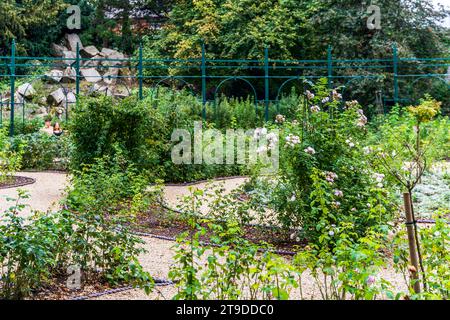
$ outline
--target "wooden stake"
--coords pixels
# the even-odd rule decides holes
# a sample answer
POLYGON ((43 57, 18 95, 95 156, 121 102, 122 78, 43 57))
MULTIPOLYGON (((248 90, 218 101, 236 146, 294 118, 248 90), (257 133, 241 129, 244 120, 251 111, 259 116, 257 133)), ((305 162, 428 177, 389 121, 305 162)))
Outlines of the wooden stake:
POLYGON ((414 289, 415 293, 420 293, 421 291, 418 273, 419 268, 417 251, 414 232, 414 225, 415 221, 413 220, 411 198, 410 193, 406 192, 403 195, 405 208, 406 220, 407 231, 409 246, 410 258, 411 264, 415 269, 415 271, 411 271, 411 278, 414 285, 414 289))

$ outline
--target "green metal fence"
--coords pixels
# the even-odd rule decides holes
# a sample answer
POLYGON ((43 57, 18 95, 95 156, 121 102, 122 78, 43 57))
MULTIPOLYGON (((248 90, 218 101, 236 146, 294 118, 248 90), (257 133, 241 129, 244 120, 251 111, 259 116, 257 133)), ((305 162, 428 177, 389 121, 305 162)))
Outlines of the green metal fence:
MULTIPOLYGON (((384 59, 359 59, 349 60, 333 58, 332 47, 328 48, 326 59, 312 60, 288 60, 270 59, 270 50, 266 47, 263 60, 239 60, 209 59, 204 44, 201 49, 201 56, 197 59, 143 59, 143 46, 139 47, 137 58, 117 59, 95 59, 83 58, 78 47, 74 58, 49 57, 29 57, 16 55, 16 45, 13 40, 10 56, 0 57, 0 84, 9 78, 9 88, 0 93, 0 118, 7 107, 10 111, 10 134, 14 135, 15 110, 21 107, 23 118, 25 118, 26 99, 17 100, 15 94, 17 83, 25 79, 33 81, 49 78, 42 70, 48 70, 65 64, 75 72, 73 83, 57 84, 63 90, 65 97, 63 105, 65 116, 68 120, 70 108, 75 105, 78 97, 89 92, 81 88, 83 78, 89 80, 87 76, 82 75, 83 69, 96 68, 116 68, 129 70, 130 74, 117 74, 107 79, 127 80, 126 95, 136 93, 140 100, 145 98, 144 89, 150 88, 151 93, 164 83, 176 82, 188 87, 194 92, 200 93, 203 106, 202 117, 206 119, 206 104, 215 101, 225 85, 237 81, 241 82, 254 97, 255 108, 262 104, 265 120, 269 120, 269 108, 273 105, 277 106, 286 87, 291 86, 295 83, 300 83, 306 88, 311 81, 326 77, 330 88, 340 86, 345 94, 356 82, 372 81, 379 94, 378 100, 382 103, 398 103, 411 101, 410 88, 423 79, 432 79, 444 83, 450 89, 446 71, 450 64, 450 57, 436 58, 399 58, 396 46, 392 47, 392 55, 384 59), (73 92, 76 101, 70 101, 67 96, 73 92)), ((0 124, 4 121, 1 117, 0 124)))

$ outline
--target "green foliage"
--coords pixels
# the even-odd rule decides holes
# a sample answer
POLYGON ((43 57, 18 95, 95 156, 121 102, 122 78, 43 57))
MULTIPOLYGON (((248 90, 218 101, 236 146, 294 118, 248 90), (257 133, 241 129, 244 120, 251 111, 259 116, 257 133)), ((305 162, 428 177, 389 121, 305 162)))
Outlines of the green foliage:
POLYGON ((201 105, 194 97, 182 92, 172 95, 167 93, 151 96, 139 102, 136 98, 129 98, 118 102, 109 97, 92 98, 82 100, 72 114, 72 119, 70 127, 70 135, 73 146, 73 155, 71 159, 71 167, 77 170, 81 168, 83 164, 93 164, 96 158, 107 156, 114 157, 119 150, 123 157, 139 170, 148 172, 150 181, 159 178, 168 181, 179 181, 183 182, 222 176, 237 175, 241 172, 241 168, 237 166, 207 165, 174 165, 171 159, 171 151, 174 144, 171 140, 172 132, 175 128, 193 130, 194 121, 201 120, 201 105))
POLYGON ((431 121, 438 113, 440 109, 442 103, 435 100, 429 95, 425 95, 425 98, 420 100, 420 104, 417 106, 412 106, 408 107, 408 112, 415 118, 418 125, 431 121))
MULTIPOLYGON (((201 55, 201 44, 205 43, 207 59, 263 59, 265 47, 270 48, 270 59, 305 59, 314 60, 326 58, 328 45, 333 47, 333 59, 387 59, 392 53, 392 45, 396 43, 401 57, 431 57, 446 56, 449 47, 444 44, 448 40, 448 36, 438 22, 449 15, 448 11, 437 9, 430 3, 414 0, 397 1, 380 0, 376 3, 381 9, 381 30, 368 30, 366 22, 370 15, 366 12, 370 3, 364 5, 358 0, 327 0, 323 1, 265 0, 256 2, 248 0, 181 0, 175 2, 166 22, 152 41, 144 41, 147 58, 159 58, 198 59, 201 55)), ((360 80, 347 85, 347 95, 356 97, 365 104, 373 103, 374 98, 373 93, 381 87, 387 88, 386 96, 393 96, 391 81, 383 77, 375 82, 373 78, 360 80)), ((439 86, 432 81, 433 86, 421 87, 421 92, 433 92, 441 100, 447 94, 435 89, 439 86)), ((443 69, 438 67, 423 69, 427 73, 443 73, 443 69)), ((342 76, 354 75, 355 69, 340 70, 342 76)), ((169 72, 186 74, 187 70, 172 68, 169 72)), ((216 75, 230 74, 229 70, 215 70, 216 75)), ((263 76, 262 70, 252 70, 251 75, 263 76)), ((369 74, 373 70, 359 69, 358 74, 369 74)), ((233 87, 233 95, 241 89, 238 85, 233 87)))
POLYGON ((437 23, 449 13, 437 10, 430 4, 424 4, 413 0, 409 0, 402 3, 385 0, 376 2, 382 9, 382 30, 368 31, 365 22, 368 17, 367 6, 363 6, 360 1, 346 0, 329 0, 317 2, 267 0, 256 3, 247 0, 207 1, 183 1, 175 1, 174 6, 155 46, 177 58, 198 58, 200 53, 200 45, 203 40, 208 46, 208 54, 212 57, 243 59, 263 58, 264 47, 270 47, 273 57, 277 59, 302 58, 316 58, 326 52, 327 46, 331 45, 336 48, 336 56, 343 58, 363 58, 384 56, 388 47, 394 42, 401 44, 401 51, 409 55, 433 55, 443 52, 444 48, 439 41, 442 29, 437 23))
POLYGON ((407 113, 397 107, 387 116, 381 119, 382 123, 369 134, 367 150, 372 160, 372 165, 388 175, 389 179, 410 192, 420 180, 423 173, 428 170, 434 161, 444 159, 448 154, 450 147, 449 121, 448 117, 435 118, 439 110, 440 103, 430 97, 426 96, 417 107, 408 107, 407 113))
MULTIPOLYGON (((89 43, 105 47, 116 48, 127 53, 132 53, 146 33, 153 33, 153 30, 149 30, 141 25, 146 22, 151 23, 155 16, 163 15, 165 10, 171 5, 171 1, 133 0, 96 0, 94 1, 82 1, 82 8, 85 18, 82 24, 82 40, 89 43)), ((78 1, 73 1, 75 5, 78 1)))
POLYGON ((82 271, 82 280, 95 280, 105 281, 112 285, 127 283, 145 289, 148 293, 153 285, 152 279, 148 273, 144 272, 137 260, 138 255, 143 252, 138 246, 142 242, 139 238, 134 236, 124 227, 117 231, 118 220, 108 220, 103 216, 88 211, 75 213, 66 210, 44 215, 38 213, 30 218, 22 218, 19 213, 25 206, 20 202, 29 196, 19 191, 19 198, 12 207, 2 214, 0 226, 0 268, 1 272, 0 285, 0 297, 4 299, 22 299, 28 297, 33 293, 47 287, 62 278, 69 277, 66 271, 69 266, 79 266, 82 271))
POLYGON ((289 299, 298 288, 301 299, 320 298, 304 292, 305 287, 317 289, 323 299, 343 300, 348 299, 358 300, 363 299, 370 300, 383 298, 398 299, 399 295, 392 292, 392 285, 379 274, 388 265, 385 256, 388 228, 368 228, 363 236, 357 234, 357 226, 349 222, 329 226, 320 230, 321 235, 316 242, 298 250, 293 259, 284 259, 270 252, 273 248, 261 243, 256 245, 243 238, 243 226, 246 222, 240 221, 240 214, 248 208, 245 201, 229 201, 233 197, 224 196, 221 192, 209 193, 208 188, 204 190, 191 188, 190 195, 184 197, 180 210, 185 214, 191 230, 179 236, 176 248, 175 263, 171 268, 169 275, 177 284, 178 292, 173 299, 289 299), (204 199, 208 199, 210 208, 219 208, 217 213, 198 215, 199 209, 205 207, 204 199), (211 244, 204 243, 204 239, 210 239, 211 244))
POLYGON ((412 299, 441 300, 448 300, 450 296, 450 254, 450 229, 447 218, 449 212, 443 211, 436 211, 433 217, 436 223, 431 226, 420 229, 420 240, 422 249, 424 269, 426 277, 426 284, 422 293, 418 294, 414 293, 413 284, 409 279, 410 268, 408 246, 405 232, 401 231, 397 233, 393 241, 393 257, 396 269, 403 274, 409 289, 408 293, 412 299))
POLYGON ((17 170, 19 170, 21 166, 23 149, 24 145, 22 144, 18 144, 15 151, 10 139, 7 135, 6 130, 0 128, 0 183, 5 182, 11 178, 17 170))
POLYGON ((70 128, 72 138, 75 150, 72 160, 73 168, 79 168, 84 164, 91 164, 95 158, 99 158, 105 155, 113 155, 118 148, 125 152, 125 157, 135 160, 147 158, 152 162, 152 155, 146 156, 147 150, 143 149, 144 142, 153 136, 147 134, 151 128, 156 129, 162 125, 162 119, 158 117, 150 117, 150 110, 141 103, 137 103, 136 99, 127 99, 119 103, 110 97, 98 97, 100 98, 85 99, 81 101, 78 108, 72 115, 72 120, 70 128))
POLYGON ((246 58, 253 59, 262 57, 264 47, 269 46, 276 52, 279 58, 289 58, 295 50, 298 41, 307 40, 305 24, 305 20, 312 12, 314 4, 285 1, 276 1, 268 0, 256 3, 244 0, 240 1, 177 1, 169 16, 169 20, 162 30, 158 46, 164 50, 170 52, 173 57, 180 58, 190 58, 199 57, 201 41, 204 41, 210 48, 209 53, 210 57, 233 58, 246 58))
POLYGON ((320 292, 322 299, 327 300, 344 300, 348 299, 357 300, 373 300, 387 297, 396 298, 390 289, 392 285, 387 281, 379 277, 380 271, 387 265, 382 251, 385 247, 385 235, 369 230, 364 237, 360 237, 357 241, 352 241, 356 235, 354 234, 355 226, 350 223, 344 223, 339 228, 335 226, 323 234, 318 243, 313 244, 296 255, 293 263, 302 273, 308 270, 311 274, 320 292), (332 249, 329 245, 331 231, 335 240, 332 249))
MULTIPOLYGON (((34 133, 38 131, 43 127, 44 123, 42 119, 36 118, 29 120, 23 120, 22 118, 16 117, 15 121, 14 122, 14 132, 16 135, 25 134, 29 134, 34 133)), ((9 120, 7 121, 3 121, 3 126, 9 133, 10 126, 10 122, 9 120)))
POLYGON ((70 149, 71 149, 69 137, 66 134, 59 137, 55 136, 50 136, 46 133, 38 133, 19 135, 14 136, 13 141, 14 149, 18 150, 20 146, 22 149, 22 160, 21 169, 35 169, 39 170, 56 169, 68 169, 70 154, 70 149))
MULTIPOLYGON (((172 298, 180 300, 215 299, 227 300, 234 299, 272 299, 285 300, 289 298, 290 291, 296 286, 294 269, 281 258, 271 253, 269 246, 265 247, 267 251, 259 254, 260 247, 242 238, 242 231, 238 224, 231 219, 220 223, 216 221, 197 217, 196 212, 202 204, 203 190, 191 190, 191 195, 186 197, 182 210, 189 213, 188 219, 191 229, 178 237, 174 257, 175 263, 171 268, 169 276, 177 285, 178 293, 172 298), (208 232, 213 240, 211 245, 202 245, 201 238, 208 232)), ((221 200, 221 195, 215 195, 221 200)))
POLYGON ((325 81, 321 81, 314 89, 314 95, 307 103, 300 106, 294 121, 278 124, 280 130, 280 159, 278 177, 253 177, 256 184, 254 196, 262 195, 267 206, 277 212, 277 220, 286 228, 295 228, 303 236, 314 242, 323 234, 323 228, 333 224, 338 226, 342 223, 354 223, 358 235, 363 235, 368 227, 384 224, 388 221, 392 213, 389 189, 382 183, 383 177, 370 169, 368 159, 363 151, 363 143, 366 132, 365 128, 366 118, 357 102, 349 102, 342 111, 338 109, 341 104, 337 91, 329 92, 325 81))
POLYGON ((138 195, 143 193, 148 185, 148 180, 146 175, 137 171, 134 166, 129 164, 119 152, 114 158, 107 157, 96 159, 94 164, 86 165, 79 171, 74 171, 67 198, 67 205, 73 210, 81 212, 94 212, 101 215, 119 210, 125 200, 133 199, 138 195))
POLYGON ((16 39, 19 51, 26 52, 30 54, 42 53, 47 51, 51 42, 57 37, 54 32, 48 31, 57 26, 57 15, 67 6, 63 0, 41 0, 35 1, 27 0, 23 1, 9 0, 5 0, 0 3, 0 32, 2 36, 0 40, 0 56, 8 55, 12 39, 16 39))

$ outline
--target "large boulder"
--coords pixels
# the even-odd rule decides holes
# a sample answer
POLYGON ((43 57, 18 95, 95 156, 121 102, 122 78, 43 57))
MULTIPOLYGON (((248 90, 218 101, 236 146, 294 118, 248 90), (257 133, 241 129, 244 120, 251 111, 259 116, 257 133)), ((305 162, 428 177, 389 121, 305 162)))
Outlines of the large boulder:
POLYGON ((71 51, 64 51, 63 54, 62 58, 64 59, 63 62, 65 65, 70 67, 71 66, 76 63, 76 53, 71 51))
POLYGON ((98 55, 93 56, 91 59, 85 60, 81 63, 82 68, 83 67, 90 68, 97 68, 100 64, 100 60, 98 59, 104 59, 104 57, 103 56, 98 54, 98 55))
POLYGON ((67 67, 64 71, 61 81, 61 82, 65 83, 69 83, 77 81, 76 80, 76 75, 77 77, 76 70, 72 67, 67 67))
POLYGON ((127 92, 115 92, 114 95, 114 97, 120 99, 124 99, 128 97, 129 97, 130 94, 127 92))
POLYGON ((63 99, 64 106, 67 102, 68 105, 76 103, 76 97, 74 93, 70 91, 71 92, 68 92, 64 100, 63 99))
POLYGON ((58 83, 61 81, 64 74, 64 72, 60 70, 54 69, 45 74, 46 78, 54 82, 58 83))
POLYGON ((122 99, 127 97, 130 96, 130 93, 126 87, 121 86, 117 86, 114 91, 114 97, 122 99))
POLYGON ((53 43, 51 45, 52 52, 54 56, 58 57, 62 57, 64 53, 64 51, 69 51, 67 47, 63 46, 53 43))
POLYGON ((14 98, 16 106, 17 105, 23 105, 25 103, 25 99, 22 95, 17 92, 16 92, 14 96, 16 98, 14 98))
POLYGON ((120 78, 125 84, 125 85, 129 87, 132 86, 133 82, 133 76, 132 71, 128 68, 119 68, 119 72, 120 78))
POLYGON ((99 54, 100 53, 98 49, 94 46, 88 46, 86 47, 85 47, 81 50, 80 51, 81 56, 84 58, 91 58, 99 54))
POLYGON ((73 33, 71 34, 66 34, 65 37, 68 49, 74 52, 76 52, 77 47, 77 43, 79 44, 79 48, 80 50, 83 49, 83 46, 81 41, 78 35, 73 33))
POLYGON ((112 49, 104 48, 103 48, 101 52, 101 53, 106 59, 113 60, 111 61, 102 61, 101 65, 106 66, 113 66, 124 65, 128 62, 126 61, 122 61, 127 58, 124 54, 112 49))
POLYGON ((119 74, 119 68, 109 68, 107 72, 103 75, 103 81, 108 85, 115 85, 117 82, 119 74))
POLYGON ((51 93, 47 98, 47 102, 50 104, 55 105, 60 105, 66 98, 66 94, 65 89, 61 88, 59 88, 51 93))
POLYGON ((31 83, 24 83, 17 88, 17 92, 23 97, 28 99, 33 97, 35 94, 36 93, 31 83))
POLYGON ((100 74, 95 68, 91 68, 85 69, 86 68, 81 68, 80 71, 81 75, 89 82, 94 83, 98 82, 102 80, 102 76, 100 74))

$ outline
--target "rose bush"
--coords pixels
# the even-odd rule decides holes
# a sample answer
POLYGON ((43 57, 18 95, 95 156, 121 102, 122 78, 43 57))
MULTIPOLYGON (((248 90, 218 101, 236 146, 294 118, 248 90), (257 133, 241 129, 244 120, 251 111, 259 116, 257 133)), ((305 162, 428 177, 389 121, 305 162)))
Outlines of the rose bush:
POLYGON ((354 227, 355 235, 362 236, 367 228, 382 225, 389 221, 393 211, 390 205, 391 194, 385 184, 384 176, 371 169, 363 147, 363 142, 367 134, 366 125, 367 119, 357 101, 343 103, 337 90, 330 91, 325 80, 320 80, 312 92, 306 91, 307 103, 299 106, 296 119, 292 121, 285 121, 284 117, 279 116, 275 124, 280 130, 280 151, 279 170, 276 176, 260 177, 257 171, 253 179, 254 188, 253 192, 254 196, 263 195, 265 204, 277 213, 278 222, 288 229, 296 228, 298 235, 313 240, 325 235, 333 237, 323 231, 333 225, 339 226, 344 223, 351 223, 354 227))

